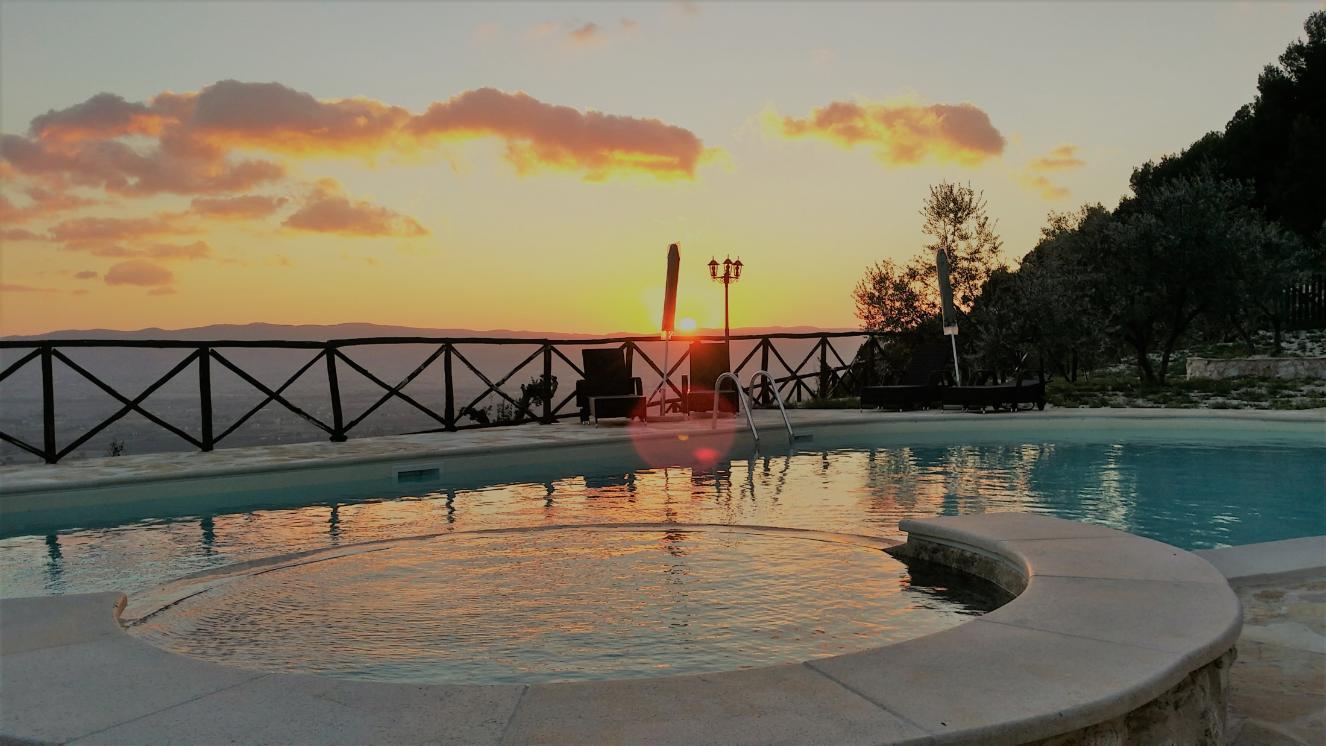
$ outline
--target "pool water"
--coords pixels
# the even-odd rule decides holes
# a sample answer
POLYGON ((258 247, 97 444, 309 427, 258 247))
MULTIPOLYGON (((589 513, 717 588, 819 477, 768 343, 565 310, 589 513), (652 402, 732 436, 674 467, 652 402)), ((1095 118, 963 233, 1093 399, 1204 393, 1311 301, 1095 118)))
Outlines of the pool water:
POLYGON ((1023 435, 975 438, 958 434, 818 435, 791 453, 663 465, 620 457, 557 467, 556 473, 526 474, 513 464, 486 484, 384 486, 332 501, 325 493, 302 495, 293 506, 161 518, 149 515, 98 527, 72 524, 47 533, 0 538, 0 594, 18 596, 114 590, 135 593, 185 575, 262 557, 384 539, 477 529, 623 522, 753 524, 902 538, 896 525, 902 518, 1000 511, 1029 511, 1106 525, 1192 550, 1326 533, 1326 439, 1319 433, 1276 440, 1259 433, 1194 442, 1150 424, 1127 431, 1067 433, 1028 419, 1023 435))
POLYGON ((374 545, 349 556, 302 556, 285 566, 254 568, 200 593, 190 585, 187 598, 146 617, 130 631, 161 648, 235 667, 409 683, 508 683, 633 678, 703 673, 793 662, 862 650, 942 630, 994 607, 1000 599, 993 586, 916 575, 880 548, 824 535, 708 527, 662 527, 630 530, 564 529, 454 534, 374 545))

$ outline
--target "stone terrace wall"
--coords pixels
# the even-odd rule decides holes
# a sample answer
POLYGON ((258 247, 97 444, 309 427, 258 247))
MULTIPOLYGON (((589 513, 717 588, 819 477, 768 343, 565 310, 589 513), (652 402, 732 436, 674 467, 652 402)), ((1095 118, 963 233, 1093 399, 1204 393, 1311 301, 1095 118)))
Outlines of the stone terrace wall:
POLYGON ((1307 378, 1326 379, 1326 357, 1273 357, 1260 356, 1255 357, 1228 359, 1212 359, 1191 357, 1187 359, 1187 378, 1224 379, 1242 377, 1264 377, 1284 379, 1298 379, 1307 378))

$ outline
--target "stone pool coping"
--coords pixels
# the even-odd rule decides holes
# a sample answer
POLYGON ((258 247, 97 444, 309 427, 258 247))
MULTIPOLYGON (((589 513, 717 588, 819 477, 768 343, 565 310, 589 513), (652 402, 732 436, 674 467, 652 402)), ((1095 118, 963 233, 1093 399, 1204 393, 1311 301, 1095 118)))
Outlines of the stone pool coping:
POLYGON ((1326 535, 1321 535, 1195 551, 1194 553, 1211 563, 1233 584, 1253 584, 1271 580, 1296 578, 1321 574, 1326 571, 1326 535))
MULTIPOLYGON (((563 421, 544 426, 534 424, 453 432, 359 438, 340 443, 314 442, 219 449, 212 452, 174 452, 72 460, 53 465, 25 464, 0 466, 0 511, 16 498, 54 492, 183 479, 195 479, 338 466, 525 451, 534 446, 544 449, 662 440, 718 434, 728 437, 748 432, 743 419, 722 418, 714 430, 708 417, 689 420, 623 425, 616 423, 595 427, 563 421)), ((1206 421, 1313 429, 1326 444, 1326 410, 1218 410, 1142 408, 1050 408, 1040 412, 974 414, 951 411, 889 412, 846 410, 788 410, 788 414, 798 433, 829 428, 911 424, 969 429, 996 429, 1036 422, 1091 428, 1104 420, 1165 421, 1197 426, 1206 421)), ((758 410, 752 412, 766 444, 784 444, 778 411, 758 410)))
POLYGON ((1006 583, 1025 586, 1018 598, 988 615, 943 632, 864 652, 786 665, 708 675, 616 681, 484 686, 386 684, 238 670, 167 653, 127 635, 115 619, 125 600, 116 593, 0 601, 0 669, 3 675, 0 739, 89 743, 346 743, 383 742, 546 743, 661 742, 730 743, 1019 743, 1056 736, 1123 717, 1182 683, 1190 674, 1223 658, 1237 639, 1242 625, 1240 605, 1220 572, 1195 554, 1111 529, 1032 514, 998 513, 903 521, 909 545, 957 553, 1004 569, 1006 583))

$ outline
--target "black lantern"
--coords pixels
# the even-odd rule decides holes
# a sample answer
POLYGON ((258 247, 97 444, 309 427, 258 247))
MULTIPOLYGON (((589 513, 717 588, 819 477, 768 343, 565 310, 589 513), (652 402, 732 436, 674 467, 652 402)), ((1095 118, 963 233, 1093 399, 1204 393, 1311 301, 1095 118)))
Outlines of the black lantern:
POLYGON ((708 264, 709 270, 712 279, 724 285, 724 329, 725 343, 730 333, 729 324, 729 286, 734 282, 740 279, 743 267, 743 263, 738 259, 734 261, 730 257, 726 257, 721 264, 713 257, 708 264), (721 265, 722 273, 718 273, 721 265))

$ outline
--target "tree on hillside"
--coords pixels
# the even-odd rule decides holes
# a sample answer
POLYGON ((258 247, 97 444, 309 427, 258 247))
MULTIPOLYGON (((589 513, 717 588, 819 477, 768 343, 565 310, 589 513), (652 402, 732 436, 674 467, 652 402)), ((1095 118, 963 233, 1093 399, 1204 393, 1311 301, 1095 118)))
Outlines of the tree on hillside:
POLYGON ((933 256, 940 247, 948 250, 950 281, 953 288, 954 303, 962 314, 967 312, 994 271, 1005 266, 1000 254, 1002 242, 994 231, 994 222, 989 218, 983 193, 975 191, 970 185, 942 182, 931 187, 920 213, 924 219, 922 231, 933 239, 925 246, 926 252, 911 261, 918 271, 924 269, 924 275, 937 296, 937 274, 933 256))
POLYGON ((954 301, 960 314, 968 312, 991 273, 1004 266, 999 254, 1002 244, 986 211, 987 207, 982 195, 970 186, 943 182, 932 186, 920 212, 924 220, 922 231, 932 240, 903 267, 887 259, 871 266, 853 291, 857 315, 867 331, 913 332, 939 315, 939 299, 935 252, 941 245, 949 250, 950 279, 954 292, 954 301))
POLYGON ((1255 101, 1238 109, 1222 132, 1211 132, 1180 153, 1143 166, 1134 173, 1132 184, 1136 191, 1181 176, 1191 176, 1203 169, 1211 169, 1217 177, 1251 182, 1254 188, 1252 204, 1303 238, 1312 242, 1326 224, 1326 119, 1326 10, 1311 13, 1304 25, 1306 38, 1292 42, 1276 64, 1268 65, 1259 76, 1255 101))
POLYGON ((1112 224, 1112 215, 1098 204, 1070 213, 1052 213, 1036 247, 1024 257, 1017 271, 1009 274, 1009 280, 998 282, 1000 272, 993 275, 973 309, 972 318, 984 363, 997 369, 1013 355, 1035 351, 1043 367, 1075 382, 1080 368, 1089 368, 1102 361, 1105 351, 1111 347, 1106 328, 1106 301, 1097 290, 1100 284, 1089 259, 1101 251, 1112 224))
POLYGON ((1101 250, 1088 259, 1097 283, 1098 306, 1106 310, 1109 324, 1134 351, 1141 378, 1146 382, 1165 383, 1174 350, 1200 315, 1218 309, 1240 295, 1240 275, 1258 253, 1258 243, 1268 230, 1262 217, 1249 204, 1252 192, 1246 185, 1200 173, 1146 186, 1120 204, 1101 250), (1148 355, 1154 350, 1160 351, 1159 367, 1153 366, 1148 355))

